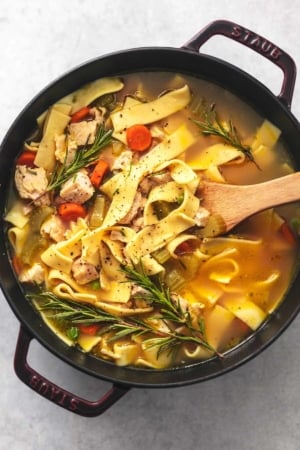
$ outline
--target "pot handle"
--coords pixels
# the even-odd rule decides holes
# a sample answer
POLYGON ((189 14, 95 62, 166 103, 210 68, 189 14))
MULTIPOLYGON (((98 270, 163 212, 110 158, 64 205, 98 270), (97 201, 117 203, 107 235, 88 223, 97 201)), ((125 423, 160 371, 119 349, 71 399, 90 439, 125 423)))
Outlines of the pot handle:
POLYGON ((63 389, 45 378, 28 365, 27 358, 30 343, 33 337, 26 328, 21 325, 17 342, 14 360, 14 368, 19 379, 36 392, 59 406, 79 415, 89 417, 94 417, 103 413, 126 393, 131 388, 121 385, 113 384, 110 390, 103 395, 100 399, 94 402, 86 400, 63 389))
POLYGON ((279 67, 283 71, 284 77, 280 93, 278 97, 283 104, 290 109, 296 77, 296 66, 294 60, 284 51, 263 37, 233 22, 225 20, 218 20, 212 22, 195 35, 187 42, 181 48, 198 52, 201 46, 208 40, 215 35, 223 35, 244 45, 250 48, 266 58, 279 67))

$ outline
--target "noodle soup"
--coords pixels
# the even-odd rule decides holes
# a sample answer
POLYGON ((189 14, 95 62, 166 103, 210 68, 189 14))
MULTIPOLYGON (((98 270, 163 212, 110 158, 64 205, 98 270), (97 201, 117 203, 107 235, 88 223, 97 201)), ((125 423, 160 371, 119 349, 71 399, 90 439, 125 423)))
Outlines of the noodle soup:
POLYGON ((201 185, 204 180, 235 184, 253 184, 290 173, 295 170, 280 136, 280 130, 229 92, 205 81, 179 74, 151 72, 96 80, 52 105, 38 120, 34 136, 28 137, 15 162, 14 181, 8 201, 6 216, 13 267, 29 301, 56 335, 68 345, 75 345, 84 351, 119 365, 129 365, 161 369, 221 356, 260 327, 283 299, 292 278, 297 259, 300 212, 297 204, 267 210, 245 221, 226 235, 222 217, 211 213, 201 205, 201 185))

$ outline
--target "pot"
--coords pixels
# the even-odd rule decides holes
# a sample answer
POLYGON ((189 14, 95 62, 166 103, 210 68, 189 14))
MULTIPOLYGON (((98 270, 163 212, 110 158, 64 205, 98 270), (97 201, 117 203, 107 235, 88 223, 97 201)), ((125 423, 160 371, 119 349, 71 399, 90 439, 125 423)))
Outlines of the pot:
POLYGON ((155 370, 127 367, 119 367, 110 362, 101 360, 65 344, 52 333, 26 299, 12 269, 10 262, 3 218, 13 162, 24 140, 35 127, 35 119, 53 103, 86 83, 102 77, 140 71, 155 70, 179 72, 209 80, 232 92, 254 107, 262 116, 266 117, 282 130, 282 137, 294 158, 296 167, 300 165, 300 156, 298 150, 298 143, 300 139, 300 125, 290 111, 296 75, 296 68, 292 58, 277 46, 258 35, 232 22, 221 20, 210 24, 180 48, 145 48, 128 50, 107 55, 87 63, 71 71, 49 85, 28 104, 13 123, 3 141, 0 150, 0 207, 1 213, 0 262, 0 284, 7 301, 21 323, 15 354, 14 365, 17 376, 37 393, 66 409, 85 416, 95 416, 101 414, 121 397, 132 387, 156 388, 161 387, 177 387, 203 381, 223 374, 241 365, 259 353, 275 340, 291 322, 299 312, 300 306, 297 295, 300 287, 300 274, 296 275, 285 299, 277 309, 261 327, 243 343, 227 352, 222 359, 215 357, 207 361, 190 364, 183 367, 161 370, 155 370), (94 402, 87 401, 56 385, 36 372, 27 362, 27 355, 32 339, 36 339, 51 352, 67 363, 84 372, 112 383, 111 389, 101 398, 94 402), (277 97, 269 89, 252 77, 238 68, 219 59, 199 53, 200 46, 214 35, 223 35, 251 48, 281 68, 283 75, 282 89, 277 97))

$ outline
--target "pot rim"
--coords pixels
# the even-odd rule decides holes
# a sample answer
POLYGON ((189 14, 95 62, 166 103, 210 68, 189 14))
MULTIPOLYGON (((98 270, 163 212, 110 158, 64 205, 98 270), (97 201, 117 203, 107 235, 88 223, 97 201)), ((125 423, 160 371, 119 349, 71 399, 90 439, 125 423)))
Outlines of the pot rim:
MULTIPOLYGON (((226 353, 223 360, 215 358, 170 369, 148 369, 133 367, 119 367, 112 363, 101 360, 74 348, 69 347, 53 334, 25 298, 19 286, 9 262, 8 249, 5 243, 4 222, 1 216, 0 261, 1 265, 0 276, 0 285, 3 293, 18 319, 43 346, 65 362, 90 375, 127 386, 144 387, 167 387, 188 385, 219 376, 236 368, 257 355, 279 337, 300 311, 300 304, 296 307, 283 300, 279 307, 257 331, 240 344, 226 353)), ((263 110, 264 99, 268 100, 284 117, 288 129, 294 128, 300 135, 300 125, 288 108, 267 87, 250 75, 237 67, 220 59, 188 50, 169 47, 143 47, 114 52, 84 63, 67 72, 50 83, 43 89, 24 107, 7 132, 0 147, 0 154, 3 158, 0 170, 0 179, 4 179, 5 172, 10 169, 9 151, 12 144, 21 143, 34 126, 34 121, 47 107, 85 83, 104 76, 119 76, 126 73, 144 71, 170 71, 198 77, 219 84, 215 81, 207 78, 213 67, 218 68, 225 78, 228 76, 232 79, 232 86, 222 86, 236 95, 243 84, 243 91, 248 87, 259 93, 259 103, 263 110), (132 69, 115 70, 114 67, 123 61, 132 69), (164 63, 154 63, 159 57, 164 63), (149 58, 146 64, 141 56, 149 58), (188 70, 182 69, 188 62, 188 70), (174 62, 174 56, 178 56, 178 61, 174 62), (172 58, 171 66, 167 58, 172 58), (239 85, 233 82, 239 80, 239 85), (102 71, 98 71, 102 65, 102 71)), ((0 209, 3 214, 5 206, 4 201, 9 182, 0 185, 2 202, 0 209)), ((297 292, 300 282, 295 278, 287 296, 297 292)), ((253 105, 249 98, 247 103, 253 105)), ((291 146, 291 154, 295 147, 291 146)), ((242 98, 247 97, 244 92, 242 98)), ((277 125, 277 121, 270 119, 277 125)))

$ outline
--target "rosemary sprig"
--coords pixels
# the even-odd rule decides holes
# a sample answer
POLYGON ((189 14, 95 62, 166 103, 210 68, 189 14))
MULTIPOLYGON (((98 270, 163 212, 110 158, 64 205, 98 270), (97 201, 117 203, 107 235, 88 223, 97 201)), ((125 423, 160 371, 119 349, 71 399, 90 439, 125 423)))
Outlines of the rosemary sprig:
POLYGON ((61 320, 71 322, 76 325, 81 323, 88 324, 98 323, 101 324, 108 324, 104 331, 106 332, 115 331, 114 337, 111 338, 110 341, 117 340, 123 337, 134 334, 142 335, 148 332, 153 332, 153 328, 144 322, 132 317, 127 321, 120 317, 109 313, 100 308, 72 301, 68 301, 60 298, 51 292, 44 292, 32 294, 27 294, 28 299, 40 301, 39 308, 40 311, 49 311, 48 317, 57 320, 61 320))
POLYGON ((230 120, 224 124, 219 119, 216 111, 215 110, 215 104, 213 104, 208 108, 206 108, 202 111, 200 120, 193 119, 193 122, 200 127, 202 134, 208 136, 216 136, 222 139, 226 143, 234 147, 245 155, 247 159, 254 163, 258 169, 260 169, 255 160, 252 154, 250 146, 243 145, 240 139, 236 128, 233 124, 232 120, 230 120))
POLYGON ((184 311, 181 305, 180 299, 175 295, 171 295, 170 289, 158 280, 157 284, 144 271, 142 264, 140 264, 138 270, 136 267, 124 266, 120 267, 126 275, 127 279, 135 284, 146 292, 135 297, 142 298, 154 305, 159 307, 160 314, 152 319, 159 318, 169 327, 169 331, 165 335, 157 338, 149 339, 145 342, 146 346, 158 346, 158 354, 164 349, 176 347, 185 341, 195 343, 202 346, 211 351, 218 353, 208 343, 205 338, 205 328, 203 320, 199 320, 199 328, 193 327, 190 314, 188 308, 184 311), (174 325, 180 325, 186 332, 179 333, 174 329, 174 325))
POLYGON ((121 267, 122 271, 126 274, 126 278, 147 292, 140 297, 152 304, 160 307, 160 311, 163 316, 164 320, 169 320, 178 324, 185 324, 190 323, 190 317, 188 311, 184 312, 181 306, 179 299, 176 299, 175 296, 171 297, 171 293, 169 288, 158 280, 157 284, 146 274, 141 263, 139 269, 126 266, 121 267))
POLYGON ((27 299, 39 301, 39 310, 51 312, 48 317, 53 319, 69 321, 75 324, 83 323, 88 324, 96 323, 115 322, 115 316, 112 315, 98 308, 85 304, 75 302, 67 301, 58 297, 50 291, 41 292, 32 294, 27 294, 27 299))
POLYGON ((99 332, 103 334, 113 331, 114 335, 108 339, 112 342, 130 336, 144 336, 143 343, 144 348, 157 347, 157 358, 164 351, 172 351, 178 349, 182 343, 187 342, 202 346, 214 353, 218 354, 206 341, 204 335, 204 324, 199 322, 199 328, 194 328, 191 323, 191 319, 188 310, 184 311, 179 300, 172 296, 169 289, 159 282, 156 284, 144 271, 142 267, 138 270, 127 266, 121 266, 128 280, 134 283, 146 292, 139 296, 160 309, 158 315, 152 316, 147 315, 146 319, 134 316, 134 309, 131 317, 121 317, 107 312, 98 307, 62 299, 51 292, 43 292, 26 295, 28 298, 39 302, 39 310, 47 312, 49 318, 70 322, 74 325, 82 323, 89 324, 96 323, 103 324, 103 329, 99 332), (162 320, 166 326, 163 330, 156 329, 155 323, 157 319, 162 320))
POLYGON ((170 333, 166 336, 158 337, 148 339, 144 341, 145 348, 158 347, 158 357, 161 352, 166 351, 172 352, 173 350, 177 350, 179 346, 185 342, 193 343, 201 346, 215 353, 221 357, 221 355, 217 352, 205 341, 201 338, 197 337, 174 333, 170 333))
POLYGON ((101 125, 95 137, 94 143, 90 146, 86 145, 81 149, 76 152, 74 157, 72 161, 68 166, 66 163, 66 157, 64 163, 56 167, 54 171, 47 187, 47 192, 48 192, 59 187, 73 176, 82 168, 94 162, 98 159, 100 151, 110 143, 111 141, 112 130, 106 130, 101 125))

